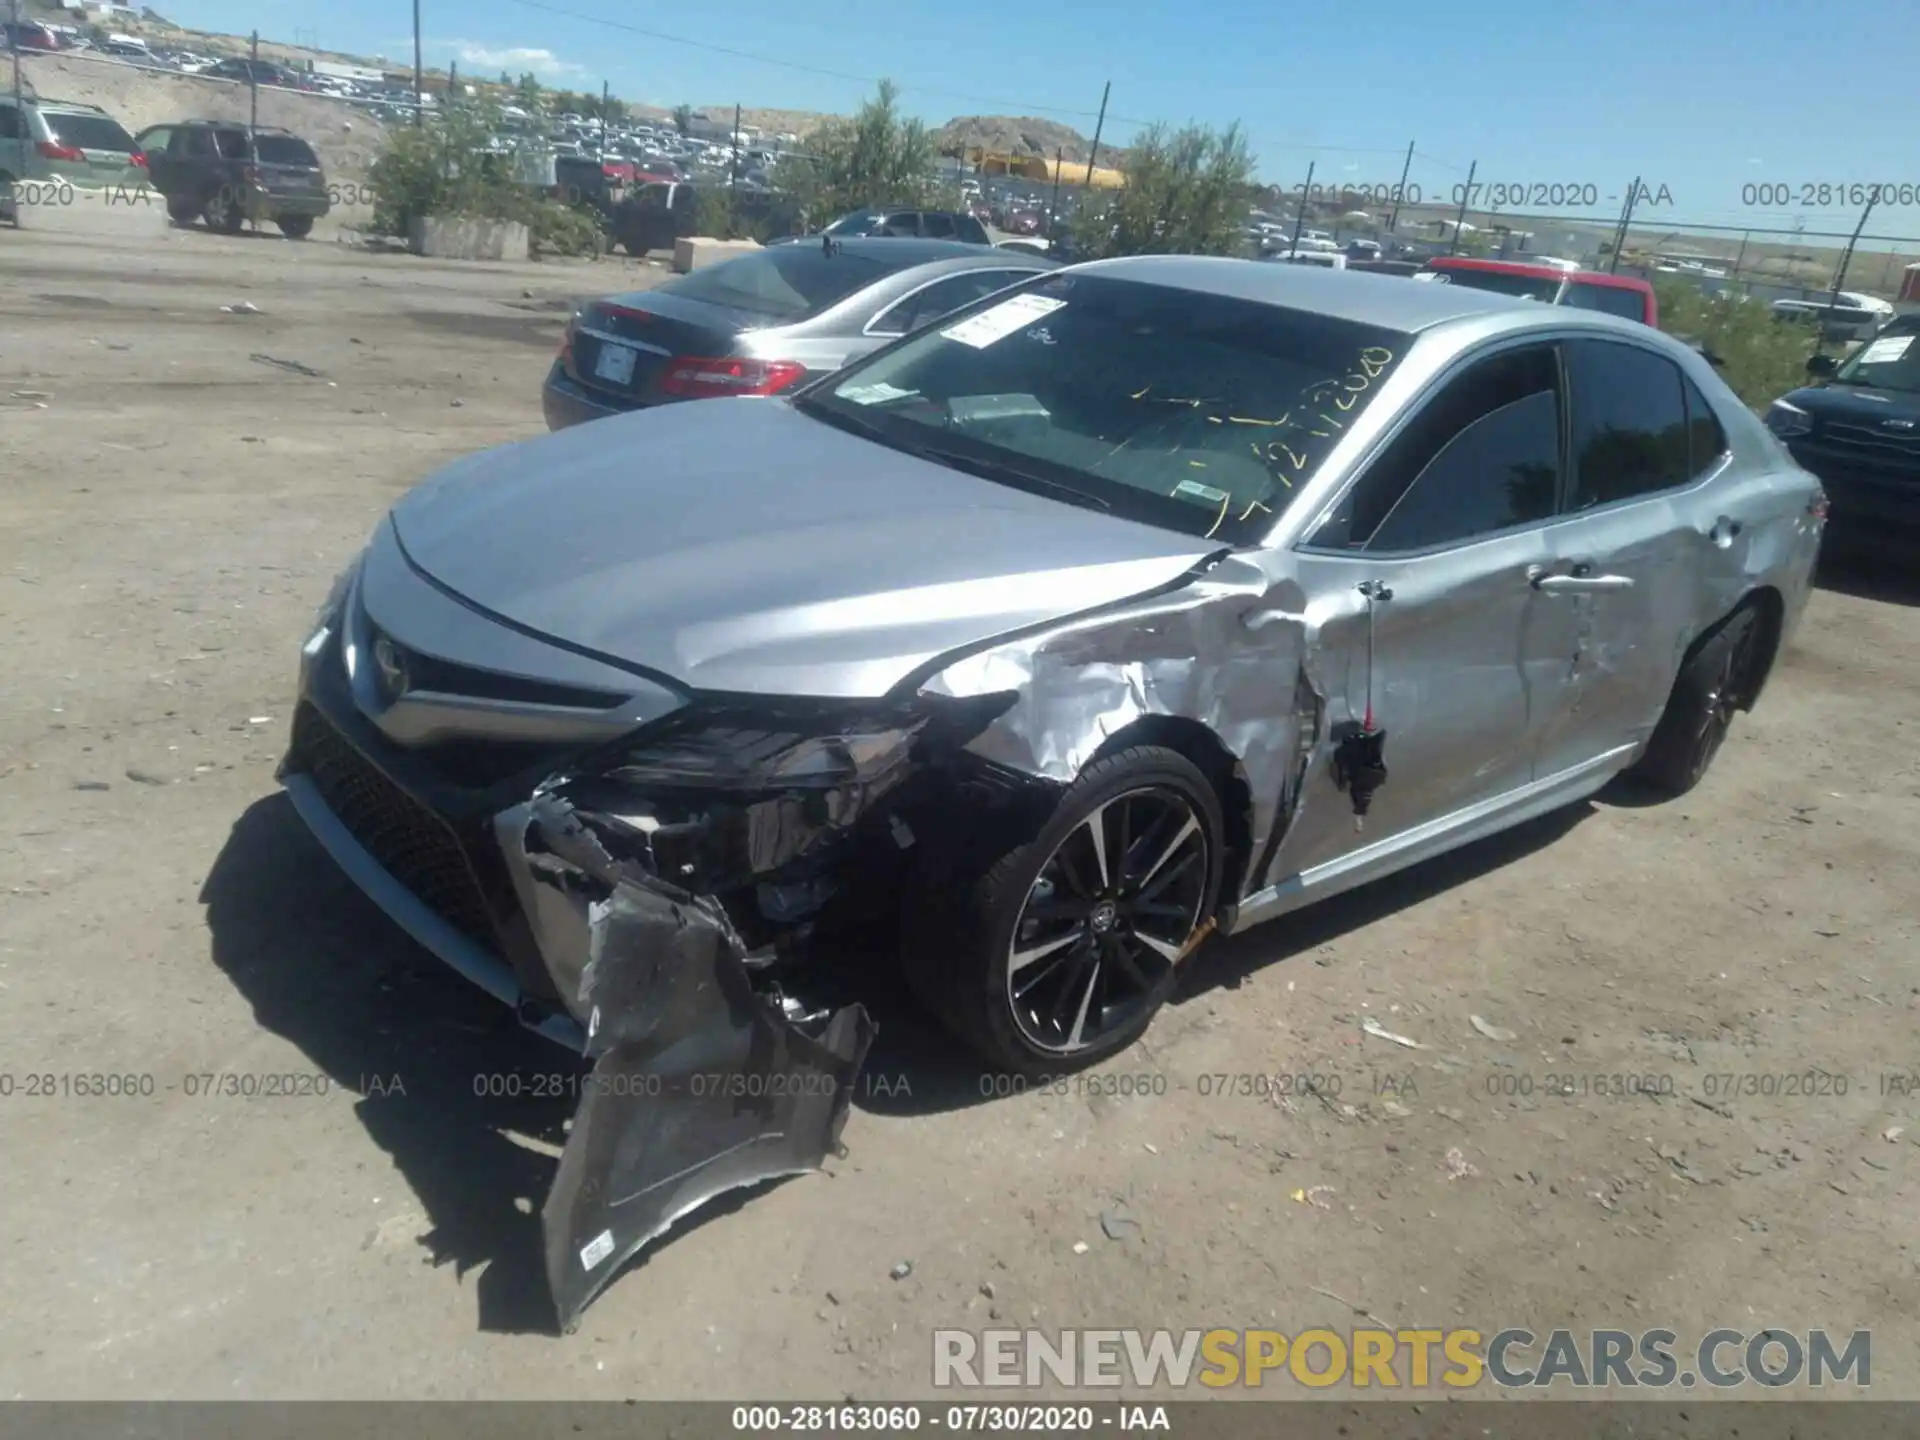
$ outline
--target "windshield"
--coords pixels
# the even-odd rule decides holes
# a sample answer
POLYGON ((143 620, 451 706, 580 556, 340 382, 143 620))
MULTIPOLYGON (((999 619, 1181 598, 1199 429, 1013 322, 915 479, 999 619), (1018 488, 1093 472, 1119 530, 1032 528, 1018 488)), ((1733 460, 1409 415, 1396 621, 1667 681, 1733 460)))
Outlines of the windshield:
POLYGON ((894 269, 870 258, 838 251, 828 256, 822 247, 803 245, 777 246, 698 270, 660 287, 661 292, 767 316, 793 321, 823 310, 894 269))
POLYGON ((1446 267, 1437 267, 1428 273, 1447 283, 1551 303, 1557 299, 1562 282, 1558 276, 1544 277, 1495 271, 1446 267))
POLYGON ((1910 392, 1920 392, 1920 347, 1915 346, 1916 334, 1920 328, 1909 322, 1896 327, 1889 327, 1859 350, 1841 366, 1834 378, 1837 383, 1910 392))
POLYGON ((116 121, 104 116, 81 114, 56 114, 45 114, 46 122, 61 142, 86 150, 102 150, 132 153, 137 148, 133 139, 116 121))
POLYGON ((906 341, 797 401, 801 408, 880 441, 1017 487, 1036 489, 1169 528, 1235 544, 1261 538, 1367 405, 1411 341, 1403 333, 1232 298, 1096 276, 1055 274, 981 303, 906 341))
POLYGON ((1641 292, 1626 287, 1605 285, 1584 281, 1568 280, 1560 303, 1572 307, 1602 312, 1633 320, 1644 320, 1646 312, 1645 301, 1641 292))

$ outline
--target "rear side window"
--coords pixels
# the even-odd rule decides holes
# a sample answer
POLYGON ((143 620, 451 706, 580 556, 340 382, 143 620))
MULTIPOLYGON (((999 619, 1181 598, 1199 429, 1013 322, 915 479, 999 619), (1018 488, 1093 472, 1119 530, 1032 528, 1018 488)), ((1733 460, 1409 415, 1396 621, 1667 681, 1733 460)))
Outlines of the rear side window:
POLYGON ((1568 283, 1560 303, 1569 307, 1601 312, 1636 321, 1644 321, 1646 313, 1645 298, 1638 290, 1614 286, 1606 286, 1576 280, 1568 283))
POLYGON ((888 273, 889 267, 867 257, 838 252, 832 255, 808 245, 776 246, 699 270, 660 287, 661 292, 793 322, 831 306, 888 273))
POLYGON ((20 136, 19 112, 10 106, 0 107, 0 139, 14 139, 20 136))
POLYGON ((1360 479, 1308 542, 1316 547, 1391 552, 1462 543, 1522 524, 1544 521, 1555 513, 1561 473, 1558 370, 1552 346, 1537 346, 1499 354, 1472 366, 1421 411, 1360 479))
POLYGON ((970 215, 955 215, 956 237, 961 241, 977 244, 990 244, 991 240, 987 232, 978 219, 970 215))
POLYGON ((1574 461, 1573 510, 1580 510, 1650 494, 1684 484, 1690 478, 1689 425, 1683 375, 1672 361, 1634 346, 1607 341, 1579 340, 1564 346, 1569 377, 1574 461))
POLYGON ((935 212, 927 212, 924 217, 924 235, 934 238, 951 238, 954 234, 954 224, 951 216, 943 213, 935 212))
POLYGON ((1696 479, 1705 474, 1729 448, 1727 437, 1713 409, 1692 381, 1684 380, 1689 433, 1689 477, 1696 479))
POLYGON ((43 117, 59 142, 89 150, 104 150, 131 153, 137 148, 130 134, 110 116, 42 111, 43 117))
POLYGON ((256 149, 256 158, 263 163, 297 166, 318 167, 320 162, 305 141, 295 136, 263 135, 257 136, 256 149))
POLYGON ((238 130, 221 130, 214 133, 219 156, 225 159, 246 159, 248 152, 248 138, 246 132, 238 130))

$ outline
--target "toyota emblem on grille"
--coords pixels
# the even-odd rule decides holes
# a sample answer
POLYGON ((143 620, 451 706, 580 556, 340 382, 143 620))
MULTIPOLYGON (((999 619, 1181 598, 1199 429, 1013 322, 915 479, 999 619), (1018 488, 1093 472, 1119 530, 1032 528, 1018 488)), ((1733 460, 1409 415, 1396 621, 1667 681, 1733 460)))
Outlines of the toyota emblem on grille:
POLYGON ((399 651, 387 636, 381 635, 376 638, 372 650, 373 658, 380 677, 382 688, 389 700, 396 700, 406 693, 410 683, 404 659, 399 651))
POLYGON ((1890 430, 1909 431, 1915 429, 1915 422, 1907 419, 1886 419, 1881 422, 1882 428, 1890 430))

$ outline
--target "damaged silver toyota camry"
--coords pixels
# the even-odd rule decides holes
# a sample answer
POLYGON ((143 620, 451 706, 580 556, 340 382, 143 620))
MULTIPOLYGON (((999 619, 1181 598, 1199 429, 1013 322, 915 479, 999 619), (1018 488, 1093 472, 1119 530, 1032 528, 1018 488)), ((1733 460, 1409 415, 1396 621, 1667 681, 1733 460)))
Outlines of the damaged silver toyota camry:
POLYGON ((1626 769, 1671 795, 1696 785, 1804 609, 1826 498, 1697 354, 1645 326, 1451 286, 1230 260, 1161 257, 1103 262, 1051 273, 961 311, 793 395, 640 412, 463 458, 402 498, 334 589, 306 646, 284 787, 334 860, 415 939, 595 1066, 545 1210, 548 1271, 564 1324, 644 1242, 723 1189, 815 1167, 835 1142, 874 1028, 862 1008, 827 1000, 842 921, 897 924, 900 965, 929 1009, 994 1067, 1041 1072, 1098 1061, 1140 1036, 1197 946, 1586 796, 1626 769))

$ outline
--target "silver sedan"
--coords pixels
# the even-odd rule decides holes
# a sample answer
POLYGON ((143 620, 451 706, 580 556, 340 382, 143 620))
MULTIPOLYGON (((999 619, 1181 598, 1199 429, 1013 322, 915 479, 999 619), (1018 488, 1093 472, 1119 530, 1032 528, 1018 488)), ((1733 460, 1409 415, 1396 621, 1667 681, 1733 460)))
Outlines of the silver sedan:
POLYGON ((1700 784, 1738 711, 1753 705, 1802 612, 1824 527, 1827 497, 1698 354, 1645 325, 1461 287, 1230 260, 1157 256, 1064 268, 979 301, 790 396, 655 409, 461 459, 400 501, 326 604, 307 643, 284 785, 322 844, 421 943, 595 1063, 546 1212, 549 1274, 564 1318, 674 1217, 724 1189, 813 1165, 831 1148, 874 1029, 833 962, 841 919, 893 918, 905 976, 933 1014, 998 1070, 1042 1074, 1112 1056, 1142 1034, 1209 933, 1241 930, 1590 795, 1623 773, 1670 797, 1700 784))
POLYGON ((573 317, 543 390, 544 411, 551 430, 620 411, 689 399, 786 392, 947 313, 1053 266, 1053 261, 952 241, 849 238, 776 245, 692 272, 652 290, 608 297, 588 304, 573 317))

